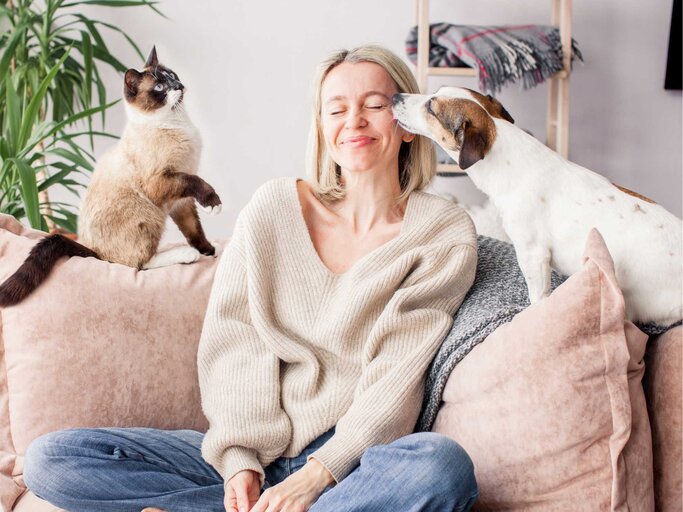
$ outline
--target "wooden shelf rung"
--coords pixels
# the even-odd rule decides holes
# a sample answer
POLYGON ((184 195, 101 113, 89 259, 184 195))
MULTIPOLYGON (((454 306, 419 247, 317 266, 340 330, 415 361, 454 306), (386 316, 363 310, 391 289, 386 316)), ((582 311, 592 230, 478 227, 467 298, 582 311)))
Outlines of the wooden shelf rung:
POLYGON ((436 169, 438 174, 466 174, 466 172, 459 168, 459 166, 455 164, 437 164, 436 169))
POLYGON ((428 67, 427 70, 427 76, 477 76, 477 72, 475 69, 467 67, 428 67))

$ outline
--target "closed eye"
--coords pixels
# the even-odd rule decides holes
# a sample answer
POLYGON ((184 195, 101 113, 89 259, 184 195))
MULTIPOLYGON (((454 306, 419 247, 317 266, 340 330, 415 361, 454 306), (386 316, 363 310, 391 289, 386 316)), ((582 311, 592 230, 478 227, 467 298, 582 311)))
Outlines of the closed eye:
POLYGON ((435 113, 432 109, 431 105, 432 103, 432 99, 429 99, 427 103, 426 104, 427 112, 432 115, 435 115, 435 113))

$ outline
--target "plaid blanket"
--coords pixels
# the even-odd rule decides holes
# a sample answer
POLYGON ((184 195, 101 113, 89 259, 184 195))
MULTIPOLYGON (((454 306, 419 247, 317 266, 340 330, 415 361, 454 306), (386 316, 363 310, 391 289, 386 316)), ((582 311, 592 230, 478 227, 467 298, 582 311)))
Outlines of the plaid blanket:
MULTIPOLYGON (((521 81, 524 89, 534 87, 559 71, 563 69, 562 48, 558 27, 537 25, 509 26, 473 26, 438 23, 430 25, 430 43, 429 62, 431 67, 472 67, 478 71, 479 89, 483 92, 494 93, 500 90, 505 83, 521 81)), ((406 50, 409 58, 414 64, 417 60, 417 27, 413 27, 410 32, 406 41, 406 50)), ((572 39, 572 62, 576 57, 583 62, 582 55, 575 40, 572 39)))

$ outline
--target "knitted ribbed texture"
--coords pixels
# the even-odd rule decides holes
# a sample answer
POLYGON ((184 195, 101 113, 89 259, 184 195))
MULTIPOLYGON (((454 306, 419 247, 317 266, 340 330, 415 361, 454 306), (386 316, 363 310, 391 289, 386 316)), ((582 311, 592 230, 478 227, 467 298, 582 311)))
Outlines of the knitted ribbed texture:
POLYGON ((202 455, 227 480, 244 468, 263 473, 263 468, 280 456, 293 457, 316 438, 336 424, 335 434, 311 456, 322 462, 338 483, 352 470, 369 447, 390 442, 413 431, 421 406, 426 370, 453 322, 453 316, 475 278, 477 241, 474 226, 464 210, 448 201, 418 190, 410 195, 399 235, 361 258, 344 274, 335 274, 324 265, 313 246, 298 198, 296 178, 279 178, 265 183, 239 215, 232 238, 218 264, 199 347, 198 364, 202 406, 210 425, 202 445, 202 455))

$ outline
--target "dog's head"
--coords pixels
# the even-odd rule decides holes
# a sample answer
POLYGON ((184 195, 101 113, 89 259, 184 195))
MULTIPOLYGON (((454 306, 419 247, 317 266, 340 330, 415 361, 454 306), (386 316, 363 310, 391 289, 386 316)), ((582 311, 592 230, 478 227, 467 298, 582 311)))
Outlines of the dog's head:
POLYGON ((429 137, 440 145, 455 158, 462 169, 466 169, 485 157, 496 137, 496 128, 493 118, 515 123, 513 119, 500 102, 490 96, 486 96, 469 89, 453 87, 442 87, 434 95, 395 94, 392 99, 394 116, 402 127, 408 131, 429 137))

